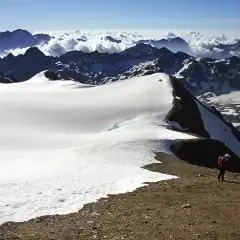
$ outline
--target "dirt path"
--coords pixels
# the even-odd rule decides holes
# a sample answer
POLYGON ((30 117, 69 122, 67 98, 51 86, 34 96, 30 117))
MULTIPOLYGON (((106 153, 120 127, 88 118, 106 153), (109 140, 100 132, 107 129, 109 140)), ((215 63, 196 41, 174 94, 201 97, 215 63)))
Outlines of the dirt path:
POLYGON ((22 239, 26 240, 49 239, 63 240, 90 239, 101 239, 117 240, 126 239, 143 240, 188 239, 192 240, 196 239, 213 240, 217 239, 222 240, 240 240, 240 175, 228 173, 226 177, 230 181, 225 183, 218 183, 216 180, 216 170, 209 169, 190 165, 161 153, 156 158, 164 163, 152 165, 147 167, 151 170, 174 174, 181 177, 180 179, 153 183, 146 187, 141 188, 131 193, 112 196, 106 199, 102 199, 96 203, 88 204, 80 212, 71 214, 41 217, 24 223, 8 223, 0 226, 0 240, 8 240, 22 239))

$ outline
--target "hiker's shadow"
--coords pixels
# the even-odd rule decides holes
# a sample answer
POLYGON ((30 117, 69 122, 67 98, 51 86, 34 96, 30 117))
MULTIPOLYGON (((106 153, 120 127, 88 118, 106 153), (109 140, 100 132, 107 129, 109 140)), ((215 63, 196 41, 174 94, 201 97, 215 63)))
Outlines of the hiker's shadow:
POLYGON ((236 184, 240 184, 240 182, 227 180, 224 182, 229 183, 236 184))

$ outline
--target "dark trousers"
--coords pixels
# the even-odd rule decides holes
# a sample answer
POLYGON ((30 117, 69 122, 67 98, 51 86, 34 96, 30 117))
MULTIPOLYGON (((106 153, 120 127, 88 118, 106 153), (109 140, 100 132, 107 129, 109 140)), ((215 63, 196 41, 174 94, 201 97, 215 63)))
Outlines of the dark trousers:
POLYGON ((224 177, 226 170, 226 168, 221 168, 219 169, 218 180, 220 181, 224 181, 224 177))

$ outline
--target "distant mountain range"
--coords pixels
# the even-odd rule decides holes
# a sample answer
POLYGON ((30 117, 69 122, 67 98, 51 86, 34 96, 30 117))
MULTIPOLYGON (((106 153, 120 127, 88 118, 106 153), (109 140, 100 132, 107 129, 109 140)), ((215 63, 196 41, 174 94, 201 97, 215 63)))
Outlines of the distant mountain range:
POLYGON ((196 95, 208 92, 212 92, 216 94, 226 93, 240 89, 240 58, 234 56, 226 59, 218 60, 207 58, 195 58, 185 53, 181 52, 174 53, 166 48, 159 49, 143 43, 140 43, 120 53, 111 54, 94 52, 86 53, 79 51, 75 51, 69 52, 58 57, 46 56, 36 47, 29 48, 25 54, 16 56, 9 54, 0 61, 0 82, 5 83, 19 82, 28 80, 36 74, 45 70, 49 70, 64 79, 72 79, 81 83, 98 84, 103 84, 108 82, 121 80, 129 77, 147 75, 158 72, 163 72, 173 75, 182 80, 184 84, 190 91, 196 95))
POLYGON ((0 51, 4 51, 12 49, 21 48, 23 48, 35 46, 39 44, 49 42, 52 37, 46 34, 32 34, 29 32, 25 30, 17 29, 19 30, 11 31, 13 32, 8 31, 4 32, 0 32, 0 51))
POLYGON ((187 53, 191 55, 193 54, 193 53, 190 48, 187 42, 181 38, 179 37, 174 37, 176 38, 172 38, 157 40, 151 40, 153 39, 147 40, 141 40, 137 42, 140 43, 148 44, 154 47, 158 48, 162 48, 164 47, 168 49, 173 52, 179 52, 179 51, 187 53))
MULTIPOLYGON (((142 43, 147 44, 159 49, 164 47, 171 51, 175 53, 181 51, 179 52, 184 52, 192 56, 199 57, 209 57, 219 59, 230 57, 234 55, 240 56, 240 40, 233 44, 208 44, 203 48, 208 51, 205 51, 202 53, 195 53, 191 48, 187 42, 183 39, 179 37, 173 37, 165 39, 147 39, 137 40, 133 41, 131 45, 142 43)), ((41 33, 37 34, 33 34, 25 30, 19 29, 14 31, 10 31, 0 32, 0 52, 3 56, 10 50, 26 48, 47 44, 51 39, 56 38, 47 34, 41 33)), ((115 44, 122 44, 122 40, 109 35, 101 37, 101 41, 107 42, 115 44)), ((74 39, 75 44, 80 43, 87 42, 90 40, 86 37, 82 36, 74 39)), ((61 38, 56 40, 63 40, 64 37, 61 38)))

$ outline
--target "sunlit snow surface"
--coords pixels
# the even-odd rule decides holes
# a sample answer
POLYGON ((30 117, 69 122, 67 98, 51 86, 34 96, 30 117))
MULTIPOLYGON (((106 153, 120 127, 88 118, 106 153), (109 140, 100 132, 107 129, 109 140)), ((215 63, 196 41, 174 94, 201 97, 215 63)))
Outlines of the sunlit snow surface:
POLYGON ((168 140, 192 137, 185 134, 168 130, 164 121, 166 115, 172 107, 172 89, 167 75, 159 74, 126 80, 106 85, 94 87, 75 83, 70 81, 55 81, 49 82, 42 72, 29 81, 8 85, 0 84, 0 114, 1 118, 0 147, 0 223, 8 221, 22 221, 42 215, 55 214, 62 214, 77 211, 85 204, 114 193, 121 193, 133 190, 147 182, 151 182, 175 178, 172 176, 153 172, 140 168, 148 164, 155 163, 154 156, 154 151, 168 151, 168 140))
POLYGON ((219 96, 212 95, 201 97, 199 98, 206 103, 206 104, 215 106, 222 114, 228 121, 233 123, 233 125, 237 126, 239 130, 240 117, 239 119, 240 105, 240 93, 239 91, 235 91, 227 94, 223 94, 219 96))
POLYGON ((203 123, 205 128, 210 135, 211 138, 214 139, 218 140, 222 142, 232 150, 235 154, 240 155, 240 147, 238 139, 235 136, 232 132, 231 128, 224 123, 220 118, 216 118, 216 115, 212 113, 204 107, 200 103, 196 101, 196 103, 200 112, 203 123))

